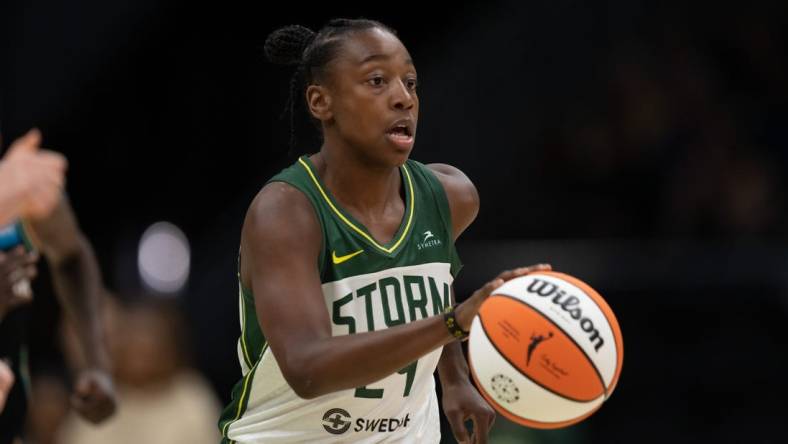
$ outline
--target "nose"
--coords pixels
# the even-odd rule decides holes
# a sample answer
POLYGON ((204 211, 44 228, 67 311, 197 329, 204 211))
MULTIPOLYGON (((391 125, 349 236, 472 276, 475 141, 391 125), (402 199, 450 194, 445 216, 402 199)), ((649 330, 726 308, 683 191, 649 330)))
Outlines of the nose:
POLYGON ((414 93, 408 89, 407 85, 402 80, 398 80, 394 86, 391 98, 393 108, 400 110, 409 110, 413 108, 415 104, 415 100, 414 93))

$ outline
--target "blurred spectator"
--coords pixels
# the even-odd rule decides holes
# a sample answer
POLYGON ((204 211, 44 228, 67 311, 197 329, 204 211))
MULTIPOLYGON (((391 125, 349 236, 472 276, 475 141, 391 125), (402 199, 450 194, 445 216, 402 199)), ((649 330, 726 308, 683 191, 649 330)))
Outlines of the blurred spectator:
MULTIPOLYGON (((165 301, 146 300, 132 303, 128 306, 112 303, 107 304, 105 323, 117 387, 119 407, 115 417, 100 426, 93 426, 78 420, 73 413, 66 418, 58 436, 58 444, 90 444, 95 443, 132 444, 181 443, 185 444, 216 443, 220 439, 215 424, 220 412, 220 403, 206 381, 186 365, 188 358, 182 321, 174 306, 165 301)), ((82 358, 78 348, 74 347, 74 331, 66 324, 64 338, 71 365, 79 366, 82 358)))

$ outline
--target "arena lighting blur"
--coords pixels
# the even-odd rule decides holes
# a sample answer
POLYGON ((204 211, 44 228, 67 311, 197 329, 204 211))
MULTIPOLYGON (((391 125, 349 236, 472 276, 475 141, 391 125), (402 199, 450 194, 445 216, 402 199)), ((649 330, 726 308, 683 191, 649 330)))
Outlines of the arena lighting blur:
POLYGON ((140 241, 138 253, 138 269, 144 285, 151 290, 163 295, 175 295, 183 289, 188 279, 190 268, 190 249, 188 241, 181 229, 171 223, 162 221, 153 224, 144 232, 140 241))

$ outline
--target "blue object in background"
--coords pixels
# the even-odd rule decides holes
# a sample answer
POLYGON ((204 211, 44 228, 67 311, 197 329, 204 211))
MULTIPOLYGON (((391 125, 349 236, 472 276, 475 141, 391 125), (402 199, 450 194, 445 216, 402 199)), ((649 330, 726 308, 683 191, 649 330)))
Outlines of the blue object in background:
POLYGON ((0 250, 5 251, 11 250, 20 245, 24 245, 29 252, 33 249, 29 238, 25 232, 23 224, 18 221, 0 228, 0 250))

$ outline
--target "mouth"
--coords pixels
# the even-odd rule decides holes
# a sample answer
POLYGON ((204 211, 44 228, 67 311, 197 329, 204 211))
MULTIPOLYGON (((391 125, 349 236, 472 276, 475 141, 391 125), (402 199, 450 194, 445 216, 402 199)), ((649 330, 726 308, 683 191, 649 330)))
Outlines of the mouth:
POLYGON ((386 133, 387 138, 403 149, 410 149, 413 145, 415 129, 414 131, 412 120, 407 119, 406 119, 395 122, 386 133))

